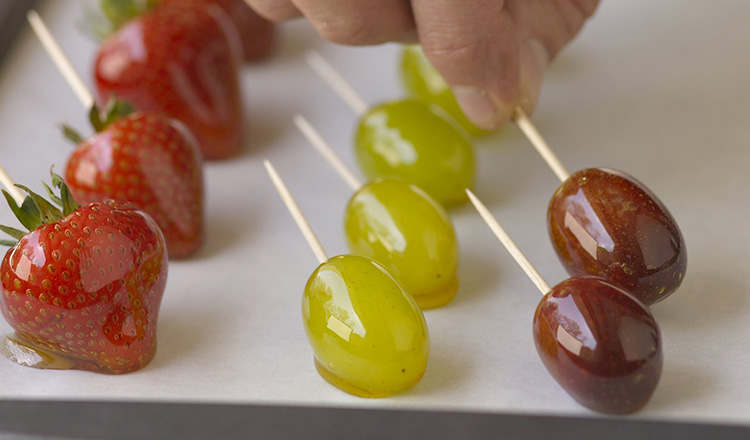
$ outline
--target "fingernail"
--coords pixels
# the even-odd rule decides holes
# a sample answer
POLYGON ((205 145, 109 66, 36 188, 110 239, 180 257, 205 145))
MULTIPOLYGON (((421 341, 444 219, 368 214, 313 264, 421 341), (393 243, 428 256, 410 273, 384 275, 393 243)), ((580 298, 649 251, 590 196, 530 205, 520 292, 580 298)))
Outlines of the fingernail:
POLYGON ((453 91, 459 105, 467 118, 480 128, 485 128, 490 129, 494 127, 497 111, 497 107, 486 92, 478 88, 467 86, 454 86, 453 91))

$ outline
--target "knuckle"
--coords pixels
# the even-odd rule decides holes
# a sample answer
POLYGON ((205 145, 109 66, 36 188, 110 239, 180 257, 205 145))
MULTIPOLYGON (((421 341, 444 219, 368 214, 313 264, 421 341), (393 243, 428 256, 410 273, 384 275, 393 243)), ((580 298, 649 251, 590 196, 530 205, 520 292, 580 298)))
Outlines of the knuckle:
POLYGON ((270 21, 278 22, 299 16, 299 13, 295 6, 288 0, 248 0, 249 4, 257 14, 270 21))
POLYGON ((438 70, 449 69, 458 65, 474 64, 480 55, 481 51, 481 45, 469 35, 465 35, 452 38, 432 38, 422 39, 422 47, 425 55, 438 70))
POLYGON ((348 45, 361 45, 374 44, 380 42, 377 34, 373 32, 372 28, 367 20, 360 17, 346 17, 327 20, 319 23, 317 27, 318 31, 323 38, 334 43, 348 45))

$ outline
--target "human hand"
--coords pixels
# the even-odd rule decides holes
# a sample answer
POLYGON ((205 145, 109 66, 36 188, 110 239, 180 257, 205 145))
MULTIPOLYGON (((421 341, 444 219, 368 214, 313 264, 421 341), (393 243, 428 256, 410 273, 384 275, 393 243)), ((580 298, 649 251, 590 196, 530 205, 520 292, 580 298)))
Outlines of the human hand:
POLYGON ((261 15, 273 21, 281 21, 304 15, 324 38, 336 43, 350 45, 370 45, 391 41, 421 44, 426 56, 451 86, 466 116, 478 126, 487 129, 499 127, 512 117, 517 104, 530 113, 537 102, 544 72, 548 64, 578 32, 587 18, 593 15, 599 0, 333 0, 245 0, 261 15))

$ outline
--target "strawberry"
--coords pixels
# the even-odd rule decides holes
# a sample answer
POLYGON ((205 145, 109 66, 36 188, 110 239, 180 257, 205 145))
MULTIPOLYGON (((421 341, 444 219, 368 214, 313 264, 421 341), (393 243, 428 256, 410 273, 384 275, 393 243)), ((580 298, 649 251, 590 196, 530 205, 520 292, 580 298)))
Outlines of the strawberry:
MULTIPOLYGON (((242 133, 243 115, 238 71, 241 52, 239 38, 228 16, 220 6, 203 2, 177 0, 160 2, 146 13, 134 8, 128 12, 141 13, 128 21, 120 18, 121 9, 103 7, 114 25, 126 23, 100 45, 94 64, 94 76, 98 102, 101 106, 113 96, 130 102, 139 110, 161 112, 186 124, 198 140, 204 159, 226 158, 239 152, 242 133)), ((103 0, 103 5, 132 3, 136 0, 103 0)))
POLYGON ((170 258, 183 258, 197 251, 203 241, 203 186, 202 161, 194 138, 181 123, 153 112, 132 112, 128 105, 114 100, 109 106, 104 121, 95 107, 90 114, 92 124, 98 133, 86 140, 69 128, 65 128, 66 136, 79 145, 70 156, 65 173, 65 180, 75 198, 81 203, 99 202, 109 199, 132 202, 151 216, 160 227, 166 239, 170 258))
POLYGON ((30 232, 4 227, 0 228, 18 240, 7 252, 0 265, 0 311, 17 334, 7 338, 0 350, 5 356, 20 364, 40 368, 73 368, 115 374, 130 372, 144 367, 154 356, 158 313, 167 278, 167 257, 164 239, 157 225, 149 216, 132 205, 111 200, 79 207, 68 191, 60 176, 53 175, 53 185, 61 190, 58 198, 47 188, 54 201, 63 207, 62 211, 24 186, 17 185, 29 194, 20 208, 4 190, 5 198, 20 221, 30 232))
POLYGON ((201 1, 217 3, 229 14, 241 38, 245 61, 250 62, 262 60, 270 56, 275 46, 276 40, 276 28, 274 24, 255 13, 244 0, 201 0, 201 1))

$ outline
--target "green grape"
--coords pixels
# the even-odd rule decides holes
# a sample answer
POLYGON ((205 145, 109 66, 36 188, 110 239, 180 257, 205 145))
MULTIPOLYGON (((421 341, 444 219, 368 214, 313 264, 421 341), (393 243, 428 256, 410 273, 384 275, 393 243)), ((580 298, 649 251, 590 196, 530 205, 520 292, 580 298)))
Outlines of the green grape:
POLYGON ((363 397, 386 397, 415 385, 425 372, 429 351, 429 336, 425 320, 415 301, 381 265, 368 258, 350 255, 332 257, 320 265, 308 279, 302 304, 303 323, 315 356, 315 366, 321 376, 330 383, 348 393, 363 397))
POLYGON ((456 100, 449 86, 438 72, 431 64, 425 56, 420 46, 405 46, 402 52, 401 61, 401 76, 405 89, 410 96, 438 105, 454 118, 466 132, 475 137, 490 133, 476 126, 467 119, 456 100))
POLYGON ((450 220, 443 208, 418 187, 396 178, 378 178, 365 185, 353 195, 346 210, 345 221, 346 236, 350 249, 353 253, 371 258, 384 266, 414 298, 422 309, 439 307, 448 303, 454 298, 458 287, 456 272, 458 260, 458 250, 455 233, 450 220))
POLYGON ((361 119, 355 137, 356 156, 363 172, 368 178, 387 176, 399 177, 422 188, 445 207, 466 202, 465 188, 472 188, 475 174, 475 162, 473 150, 465 134, 453 122, 446 118, 444 112, 438 107, 421 101, 409 99, 384 103, 371 108, 361 119))

